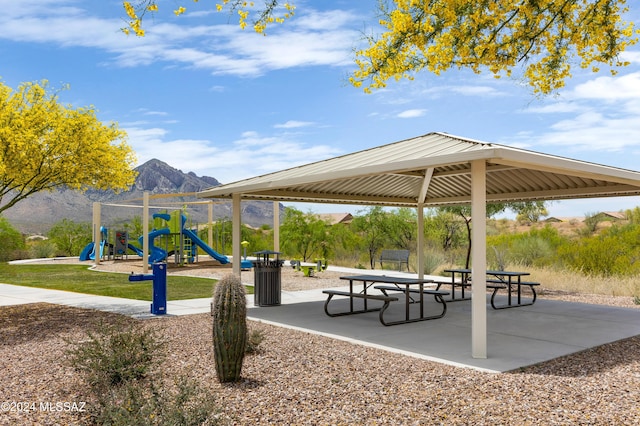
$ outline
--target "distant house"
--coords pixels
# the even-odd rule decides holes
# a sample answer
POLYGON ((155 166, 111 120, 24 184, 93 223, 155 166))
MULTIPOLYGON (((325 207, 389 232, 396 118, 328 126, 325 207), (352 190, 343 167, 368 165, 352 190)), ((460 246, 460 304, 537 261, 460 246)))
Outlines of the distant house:
POLYGON ((621 212, 614 212, 608 211, 610 212, 601 212, 594 215, 599 221, 611 221, 613 222, 621 220, 625 220, 626 218, 625 214, 621 212))
POLYGON ((584 217, 562 217, 552 216, 545 219, 544 222, 553 223, 573 223, 582 222, 584 221, 584 217))
POLYGON ((349 213, 327 213, 325 214, 318 214, 317 216, 322 220, 327 221, 330 225, 339 224, 349 224, 353 221, 353 216, 349 213))
MULTIPOLYGON (((607 212, 601 212, 588 216, 596 218, 600 222, 604 222, 608 221, 613 222, 626 219, 625 213, 619 212, 614 212, 611 211, 607 212)), ((562 217, 552 216, 545 219, 544 222, 553 223, 580 223, 585 221, 585 217, 562 217)))

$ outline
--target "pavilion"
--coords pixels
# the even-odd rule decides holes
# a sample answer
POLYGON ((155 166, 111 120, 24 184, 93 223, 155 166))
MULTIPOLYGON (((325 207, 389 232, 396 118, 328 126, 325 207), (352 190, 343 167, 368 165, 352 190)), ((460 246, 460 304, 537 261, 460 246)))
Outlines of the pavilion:
MULTIPOLYGON (((276 202, 301 202, 411 207, 417 209, 418 223, 418 248, 423 245, 423 230, 424 208, 451 205, 471 204, 473 229, 472 268, 472 357, 487 358, 486 279, 486 203, 587 198, 640 195, 640 172, 611 167, 497 144, 482 142, 438 132, 421 136, 207 189, 196 194, 201 198, 223 198, 232 200, 233 212, 233 259, 241 259, 240 214, 240 200, 270 200, 276 202)), ((424 263, 423 250, 417 250, 418 265, 424 263)), ((233 272, 240 275, 240 262, 233 262, 233 272)))

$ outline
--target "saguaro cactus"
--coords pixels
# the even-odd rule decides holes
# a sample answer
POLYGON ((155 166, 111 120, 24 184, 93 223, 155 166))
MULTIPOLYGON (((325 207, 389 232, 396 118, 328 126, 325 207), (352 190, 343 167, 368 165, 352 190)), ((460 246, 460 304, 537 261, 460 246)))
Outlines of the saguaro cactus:
POLYGON ((211 307, 211 313, 213 320, 213 348, 217 375, 220 382, 234 382, 239 380, 247 341, 246 306, 246 295, 245 290, 238 276, 233 274, 227 274, 216 284, 211 307))

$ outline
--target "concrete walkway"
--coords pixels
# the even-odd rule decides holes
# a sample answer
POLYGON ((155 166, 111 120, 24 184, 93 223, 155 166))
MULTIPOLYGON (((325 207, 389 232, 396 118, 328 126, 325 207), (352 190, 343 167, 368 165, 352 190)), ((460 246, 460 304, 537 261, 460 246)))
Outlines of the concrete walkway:
MULTIPOLYGON (((496 311, 488 307, 487 313, 488 343, 488 359, 474 359, 471 355, 471 306, 469 301, 449 303, 445 317, 435 320, 385 327, 379 322, 377 313, 372 313, 330 318, 323 312, 324 297, 320 289, 294 292, 282 292, 281 306, 255 307, 252 294, 248 296, 248 318, 255 320, 328 336, 393 352, 449 364, 494 372, 509 371, 640 334, 640 309, 611 307, 540 299, 532 306, 496 311)), ((150 314, 150 302, 0 284, 0 306, 43 302, 119 313, 137 318, 163 317, 150 314)), ((210 312, 210 298, 167 302, 167 316, 198 314, 210 312)), ((392 305, 387 312, 393 316, 392 309, 399 309, 398 314, 402 313, 400 304, 392 305)), ((348 303, 346 299, 334 303, 348 303)))

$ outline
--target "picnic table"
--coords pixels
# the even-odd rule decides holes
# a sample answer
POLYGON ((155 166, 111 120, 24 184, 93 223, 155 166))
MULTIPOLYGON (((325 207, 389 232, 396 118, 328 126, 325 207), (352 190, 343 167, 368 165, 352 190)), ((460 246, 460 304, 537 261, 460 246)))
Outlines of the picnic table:
MULTIPOLYGON (((535 288, 540 283, 529 281, 523 281, 522 277, 530 275, 530 272, 487 270, 486 275, 495 277, 486 280, 486 287, 493 290, 490 301, 491 305, 494 309, 505 309, 509 308, 533 305, 535 303, 537 296, 535 288), (498 292, 507 289, 507 303, 504 305, 497 305, 495 300, 498 292), (531 300, 523 300, 522 295, 522 286, 528 286, 532 294, 531 300), (513 292, 515 288, 515 296, 513 292)), ((460 269, 448 269, 443 272, 451 273, 451 282, 437 281, 437 290, 443 285, 451 285, 452 289, 452 296, 448 301, 470 300, 470 295, 465 297, 465 289, 471 286, 471 269, 462 268, 460 269), (456 286, 461 288, 461 297, 456 298, 455 290, 456 286), (456 273, 461 277, 456 280, 456 273)))
POLYGON ((433 283, 432 279, 424 279, 369 275, 340 276, 340 279, 349 281, 349 291, 327 289, 322 292, 328 295, 324 307, 325 313, 331 317, 379 311, 379 321, 386 326, 429 320, 443 317, 446 312, 446 303, 443 297, 448 295, 449 291, 436 290, 423 287, 427 283, 433 283), (399 301, 398 297, 390 295, 389 292, 399 292, 405 294, 405 319, 390 321, 385 320, 384 314, 391 302, 399 301), (328 308, 330 302, 334 296, 340 296, 349 297, 349 310, 331 313, 328 308), (425 295, 432 295, 437 303, 442 305, 441 312, 431 315, 425 315, 425 295), (419 315, 412 317, 410 313, 410 305, 414 303, 419 303, 419 315), (363 299, 363 309, 354 308, 354 299, 363 299), (382 306, 370 307, 367 302, 371 300, 384 302, 382 306), (372 285, 382 293, 369 293, 368 290, 372 285), (362 284, 362 290, 354 289, 354 282, 362 284), (413 296, 417 295, 416 300, 413 296))

